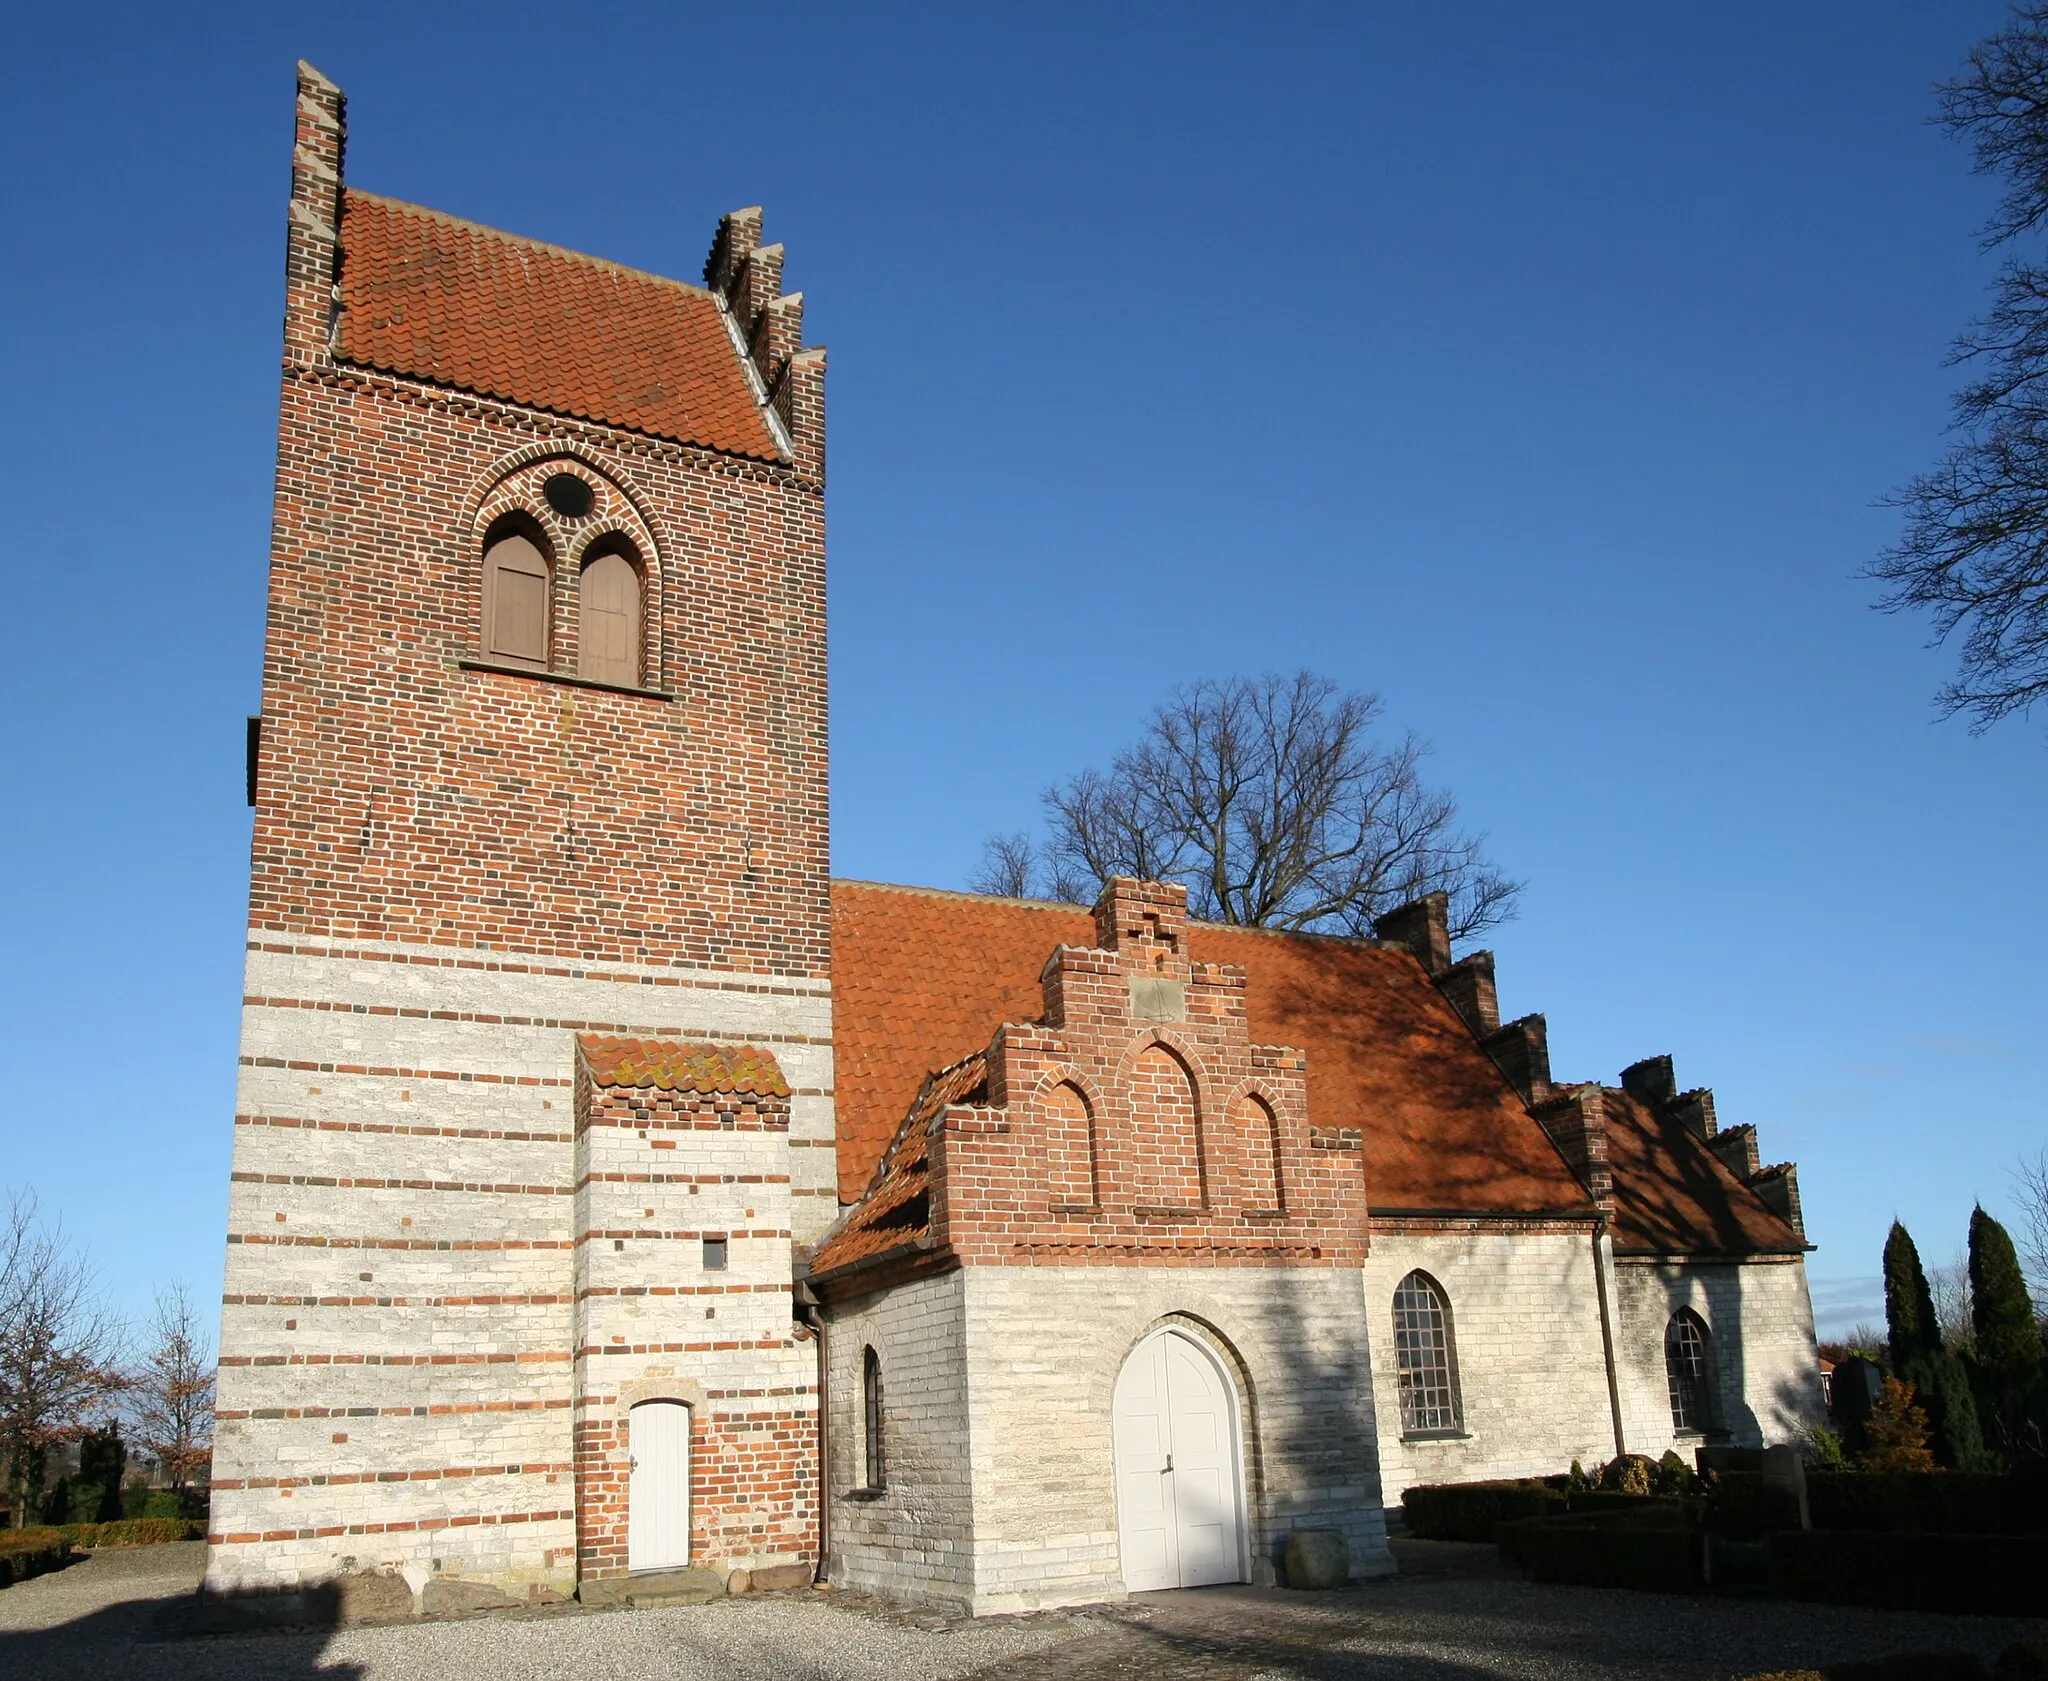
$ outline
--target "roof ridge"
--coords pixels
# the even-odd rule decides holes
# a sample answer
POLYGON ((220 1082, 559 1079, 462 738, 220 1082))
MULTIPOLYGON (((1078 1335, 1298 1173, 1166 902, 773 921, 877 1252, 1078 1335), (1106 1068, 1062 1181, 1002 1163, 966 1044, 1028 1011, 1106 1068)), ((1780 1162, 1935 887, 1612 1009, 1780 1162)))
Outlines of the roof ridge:
MULTIPOLYGON (((874 879, 832 876, 830 884, 930 897, 1012 905, 1022 908, 1092 914, 1092 907, 1079 903, 874 880, 874 879)), ((1189 917, 1189 927, 1272 937, 1334 942, 1359 949, 1408 949, 1402 942, 1328 932, 1219 922, 1189 917)))
POLYGON ((529 236, 521 235, 413 202, 351 185, 344 189, 346 196, 359 197, 456 227, 623 275, 653 281, 705 299, 715 299, 715 294, 707 287, 529 236))

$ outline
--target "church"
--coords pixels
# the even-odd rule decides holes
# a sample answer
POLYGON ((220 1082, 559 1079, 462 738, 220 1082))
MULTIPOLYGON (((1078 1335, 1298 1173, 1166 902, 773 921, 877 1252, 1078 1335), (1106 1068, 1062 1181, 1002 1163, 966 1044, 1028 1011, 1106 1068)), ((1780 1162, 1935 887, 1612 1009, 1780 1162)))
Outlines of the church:
POLYGON ((1090 1602, 1154 1588, 1282 1580, 1291 1535, 1339 1535, 1354 1578, 1391 1571, 1387 1522, 1405 1487, 1794 1437, 1821 1409, 1797 1176, 1652 1055, 1605 1083, 1553 1079, 1542 1016, 1500 1021, 1490 953, 1453 954, 1440 895, 1385 916, 1369 941, 1200 923, 1175 884, 1112 879, 1093 908, 830 878, 823 375, 758 209, 722 218, 698 284, 643 273, 346 185, 342 93, 301 64, 291 176, 278 449, 261 715, 250 723, 251 878, 206 1588, 212 1596, 288 1593, 362 1572, 530 1598, 615 1596, 645 1574, 686 1570, 736 1590, 817 1580, 980 1613, 1090 1602))

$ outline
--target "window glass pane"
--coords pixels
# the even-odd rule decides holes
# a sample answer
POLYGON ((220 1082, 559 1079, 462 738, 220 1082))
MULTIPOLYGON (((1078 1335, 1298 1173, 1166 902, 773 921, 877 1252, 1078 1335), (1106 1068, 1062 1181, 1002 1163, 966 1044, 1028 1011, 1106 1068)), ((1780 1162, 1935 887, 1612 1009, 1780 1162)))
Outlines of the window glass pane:
POLYGON ((1711 1419, 1707 1335, 1700 1321, 1689 1313, 1680 1313, 1669 1322, 1666 1338, 1666 1363, 1673 1428, 1679 1431, 1703 1432, 1711 1428, 1711 1419))
POLYGON ((1405 1431, 1451 1431, 1459 1429, 1458 1405, 1451 1371, 1448 1335, 1443 1302, 1435 1285, 1421 1273, 1411 1273, 1401 1282, 1394 1297, 1394 1329, 1402 1426, 1405 1431))

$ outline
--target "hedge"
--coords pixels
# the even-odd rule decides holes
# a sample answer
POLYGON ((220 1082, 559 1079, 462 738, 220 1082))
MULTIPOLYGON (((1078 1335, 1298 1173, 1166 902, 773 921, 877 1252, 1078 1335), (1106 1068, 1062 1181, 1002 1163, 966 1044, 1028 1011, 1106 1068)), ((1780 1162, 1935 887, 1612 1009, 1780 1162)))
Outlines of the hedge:
POLYGON ((1456 1484, 1419 1486, 1404 1491, 1402 1501, 1407 1533, 1425 1539, 1479 1542, 1493 1542, 1502 1523, 1564 1513, 1567 1495, 1560 1489, 1536 1480, 1502 1480, 1456 1484))
POLYGON ((1523 1520, 1501 1526, 1499 1544, 1504 1555, 1522 1567, 1529 1579, 1541 1582, 1681 1593, 1701 1591, 1705 1587, 1704 1538, 1679 1502, 1644 1503, 1638 1510, 1616 1510, 1523 1520))
POLYGON ((2048 1534, 2048 1487, 2041 1478, 1956 1472, 1919 1473, 1819 1472, 1808 1474, 1809 1506, 1814 1528, 1825 1530, 1928 1532, 1985 1535, 2048 1534))
POLYGON ((204 1523, 179 1516, 112 1520, 102 1523, 57 1526, 57 1531, 78 1547, 88 1549, 157 1545, 197 1538, 204 1534, 204 1523))
POLYGON ((1774 1588, 1783 1597, 1881 1608, 1959 1613, 2028 1613, 2040 1610, 2043 1581, 2048 1581, 2048 1537, 1814 1529, 1777 1531, 1770 1537, 1774 1588))
POLYGON ((61 1529, 40 1527, 0 1532, 0 1588, 65 1566, 71 1561, 72 1543, 61 1529))

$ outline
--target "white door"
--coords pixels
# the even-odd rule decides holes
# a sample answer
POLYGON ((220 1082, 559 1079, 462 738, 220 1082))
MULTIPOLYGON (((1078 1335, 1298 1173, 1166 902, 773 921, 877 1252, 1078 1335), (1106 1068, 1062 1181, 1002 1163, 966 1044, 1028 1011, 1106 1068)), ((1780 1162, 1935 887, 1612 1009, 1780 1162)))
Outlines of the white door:
POLYGON ((677 1401, 651 1401, 634 1406, 629 1416, 630 1481, 629 1486, 629 1571, 684 1567, 689 1559, 689 1407, 677 1401))
POLYGON ((1187 1337, 1165 1330, 1147 1339, 1130 1355, 1116 1384, 1113 1415, 1121 1552, 1127 1589, 1134 1591, 1241 1581, 1242 1525, 1234 1398, 1222 1371, 1209 1353, 1187 1337))

